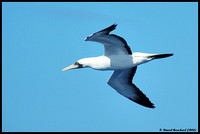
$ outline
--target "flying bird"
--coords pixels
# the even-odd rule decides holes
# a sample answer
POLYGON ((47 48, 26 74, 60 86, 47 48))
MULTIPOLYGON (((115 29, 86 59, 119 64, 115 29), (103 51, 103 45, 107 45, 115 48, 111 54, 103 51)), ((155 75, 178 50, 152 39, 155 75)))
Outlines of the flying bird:
POLYGON ((154 104, 149 100, 146 96, 136 85, 132 83, 132 80, 135 74, 138 65, 148 62, 152 60, 157 59, 168 57, 173 55, 172 53, 166 54, 153 54, 137 52, 132 53, 132 52, 126 41, 121 37, 117 35, 109 33, 114 30, 118 24, 114 24, 109 27, 102 30, 91 35, 86 38, 85 37, 85 41, 92 41, 96 42, 101 43, 104 45, 104 55, 97 57, 84 58, 79 60, 73 64, 63 69, 62 71, 66 71, 66 70, 82 68, 88 67, 92 68, 96 70, 114 70, 114 72, 107 82, 111 87, 115 89, 118 93, 139 104, 146 107, 151 108, 155 108, 154 104))

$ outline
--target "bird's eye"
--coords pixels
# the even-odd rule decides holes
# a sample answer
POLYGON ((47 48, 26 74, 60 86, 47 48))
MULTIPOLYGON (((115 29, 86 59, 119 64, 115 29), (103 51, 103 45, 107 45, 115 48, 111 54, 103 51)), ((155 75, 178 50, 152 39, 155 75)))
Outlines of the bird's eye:
POLYGON ((79 63, 77 62, 75 62, 74 65, 79 65, 79 63))
POLYGON ((78 68, 82 68, 84 66, 78 62, 76 62, 73 64, 78 66, 78 68))

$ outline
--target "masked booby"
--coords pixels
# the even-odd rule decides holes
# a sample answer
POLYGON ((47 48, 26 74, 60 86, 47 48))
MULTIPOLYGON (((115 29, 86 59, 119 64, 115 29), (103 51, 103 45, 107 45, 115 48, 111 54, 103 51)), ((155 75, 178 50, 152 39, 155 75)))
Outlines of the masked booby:
POLYGON ((107 82, 107 83, 119 93, 124 96, 133 101, 143 106, 150 108, 155 108, 154 104, 149 100, 146 96, 136 85, 132 83, 132 80, 135 74, 138 65, 148 62, 152 60, 157 59, 168 57, 174 55, 170 53, 168 54, 156 54, 142 53, 138 52, 132 53, 130 48, 127 44, 125 40, 121 37, 114 34, 109 34, 111 31, 115 29, 117 25, 115 24, 114 24, 109 27, 102 30, 91 35, 86 38, 85 37, 85 41, 92 41, 96 42, 101 43, 104 45, 104 56, 85 58, 81 59, 76 62, 70 66, 63 69, 62 71, 73 69, 89 67, 98 70, 114 70, 114 72, 110 78, 107 82))

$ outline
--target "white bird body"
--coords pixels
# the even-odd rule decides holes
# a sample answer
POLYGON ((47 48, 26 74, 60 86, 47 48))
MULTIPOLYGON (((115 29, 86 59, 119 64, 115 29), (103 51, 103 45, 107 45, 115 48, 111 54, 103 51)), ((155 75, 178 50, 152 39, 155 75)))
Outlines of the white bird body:
POLYGON ((130 48, 127 44, 125 40, 121 37, 113 34, 109 34, 111 31, 115 29, 116 25, 115 23, 114 25, 93 34, 89 36, 84 40, 87 41, 92 41, 100 43, 102 43, 104 46, 105 51, 103 56, 86 58, 81 59, 76 62, 70 66, 63 69, 63 71, 69 70, 70 69, 74 69, 88 67, 98 70, 114 70, 114 72, 110 78, 107 82, 107 83, 119 93, 122 95, 135 102, 146 107, 153 108, 155 108, 154 104, 147 98, 145 94, 142 93, 132 82, 132 80, 135 74, 138 65, 148 62, 154 59, 158 59, 168 57, 174 55, 172 54, 151 54, 138 52, 132 53, 130 48))
POLYGON ((78 64, 79 63, 85 66, 83 67, 89 67, 98 70, 103 70, 101 71, 108 70, 118 70, 129 69, 134 67, 143 63, 145 63, 151 60, 153 58, 148 58, 148 56, 154 55, 156 54, 151 54, 135 52, 130 55, 114 55, 104 56, 95 57, 85 58, 78 60, 78 64))

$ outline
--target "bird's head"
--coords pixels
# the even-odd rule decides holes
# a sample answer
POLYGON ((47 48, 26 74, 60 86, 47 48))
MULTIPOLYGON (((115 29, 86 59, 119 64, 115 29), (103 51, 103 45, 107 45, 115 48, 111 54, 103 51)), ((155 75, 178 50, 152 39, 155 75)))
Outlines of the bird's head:
POLYGON ((76 62, 73 64, 63 69, 62 70, 62 71, 66 71, 72 69, 77 69, 86 67, 90 66, 87 64, 87 59, 85 58, 83 59, 81 59, 76 62))

